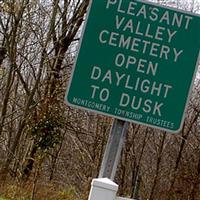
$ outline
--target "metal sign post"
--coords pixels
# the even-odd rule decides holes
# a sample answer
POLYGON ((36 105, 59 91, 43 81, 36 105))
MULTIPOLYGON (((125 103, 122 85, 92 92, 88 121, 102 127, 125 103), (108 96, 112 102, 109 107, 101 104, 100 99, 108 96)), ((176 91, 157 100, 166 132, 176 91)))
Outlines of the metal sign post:
POLYGON ((110 179, 113 180, 116 172, 117 167, 120 157, 121 151, 123 146, 129 123, 125 121, 117 119, 115 119, 111 130, 109 140, 108 140, 106 148, 103 159, 102 164, 99 175, 99 178, 105 178, 105 177, 110 179))
POLYGON ((120 158, 121 152, 123 146, 129 123, 125 121, 118 119, 114 119, 114 121, 110 132, 110 136, 108 140, 106 148, 103 159, 102 164, 98 178, 92 180, 90 192, 88 200, 116 200, 117 190, 118 190, 118 186, 117 184, 113 182, 113 180, 115 176, 118 163, 120 158))

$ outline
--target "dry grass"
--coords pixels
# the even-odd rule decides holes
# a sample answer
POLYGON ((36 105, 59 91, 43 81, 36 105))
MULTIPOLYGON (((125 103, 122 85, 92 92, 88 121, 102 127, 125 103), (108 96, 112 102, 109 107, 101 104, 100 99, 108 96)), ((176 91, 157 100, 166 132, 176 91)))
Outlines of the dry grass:
POLYGON ((10 181, 1 186, 0 191, 1 196, 8 198, 6 199, 2 199, 0 196, 0 200, 47 200, 74 200, 87 199, 86 197, 82 197, 78 196, 75 190, 75 188, 71 187, 64 189, 60 190, 54 185, 48 184, 50 185, 40 186, 39 187, 39 184, 33 194, 33 184, 31 183, 21 184, 14 182, 10 181))

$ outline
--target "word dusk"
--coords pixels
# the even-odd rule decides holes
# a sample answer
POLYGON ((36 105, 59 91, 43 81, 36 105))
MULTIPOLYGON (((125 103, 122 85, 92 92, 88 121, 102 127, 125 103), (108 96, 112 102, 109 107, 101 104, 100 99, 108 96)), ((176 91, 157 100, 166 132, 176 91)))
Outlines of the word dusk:
POLYGON ((200 45, 200 17, 191 13, 137 0, 132 1, 124 0, 104 0, 106 1, 92 0, 86 23, 74 69, 66 97, 68 104, 76 107, 81 108, 121 119, 171 132, 179 132, 182 126, 188 98, 194 79, 197 67, 200 45))

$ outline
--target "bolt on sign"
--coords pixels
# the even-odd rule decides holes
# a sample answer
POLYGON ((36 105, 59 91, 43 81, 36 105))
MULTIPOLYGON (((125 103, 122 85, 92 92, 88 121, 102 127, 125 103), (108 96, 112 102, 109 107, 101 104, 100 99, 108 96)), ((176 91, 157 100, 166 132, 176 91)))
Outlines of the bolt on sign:
POLYGON ((194 14, 144 1, 134 0, 93 0, 91 3, 82 37, 82 39, 74 68, 73 75, 67 92, 66 99, 70 105, 125 120, 172 132, 179 132, 182 126, 188 98, 194 79, 198 61, 200 46, 200 16, 194 14))

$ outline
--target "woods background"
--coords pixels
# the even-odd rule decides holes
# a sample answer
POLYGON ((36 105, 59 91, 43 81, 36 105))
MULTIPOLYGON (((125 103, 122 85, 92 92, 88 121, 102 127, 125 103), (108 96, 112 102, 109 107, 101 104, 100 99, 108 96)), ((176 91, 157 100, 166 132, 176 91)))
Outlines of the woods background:
MULTIPOLYGON (((0 195, 16 200, 53 199, 86 199, 92 178, 97 177, 105 147, 113 119, 100 115, 68 107, 63 100, 80 38, 80 33, 89 1, 90 0, 0 0, 0 7, 0 145, 0 195)), ((139 195, 141 200, 200 200, 200 195, 200 80, 196 78, 182 131, 178 134, 171 134, 131 123, 115 180, 119 185, 119 195, 133 197, 135 185, 139 181, 139 195)), ((200 2, 196 0, 175 0, 161 1, 155 2, 194 12, 200 14, 200 2)))

